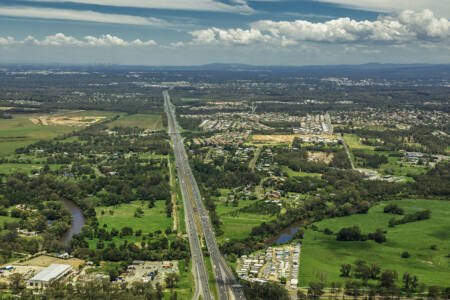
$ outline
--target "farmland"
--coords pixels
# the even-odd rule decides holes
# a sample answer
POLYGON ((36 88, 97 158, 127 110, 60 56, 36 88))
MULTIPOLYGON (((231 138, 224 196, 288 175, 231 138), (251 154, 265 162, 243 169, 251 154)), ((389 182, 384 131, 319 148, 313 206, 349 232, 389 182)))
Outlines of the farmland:
POLYGON ((402 200, 394 202, 408 213, 424 209, 431 210, 432 219, 399 225, 393 228, 388 228, 388 222, 393 215, 383 213, 383 207, 389 202, 378 205, 370 209, 368 214, 355 215, 347 217, 328 219, 314 224, 321 230, 328 228, 335 233, 342 228, 356 225, 360 227, 362 232, 366 234, 380 228, 387 230, 387 243, 379 244, 373 241, 357 242, 344 242, 336 241, 335 235, 327 235, 321 232, 308 229, 305 233, 303 244, 300 272, 300 285, 305 286, 312 281, 317 281, 316 275, 321 272, 326 274, 328 284, 332 282, 344 282, 345 278, 340 277, 340 265, 344 263, 351 264, 358 259, 362 259, 370 263, 378 263, 382 269, 395 269, 400 277, 405 271, 417 275, 420 281, 428 285, 438 285, 445 286, 450 280, 450 265, 447 256, 450 251, 448 241, 450 229, 450 205, 448 201, 430 200, 402 200), (401 257, 402 251, 408 251, 412 257, 406 259, 401 257), (436 245, 436 250, 431 249, 431 245, 436 245))

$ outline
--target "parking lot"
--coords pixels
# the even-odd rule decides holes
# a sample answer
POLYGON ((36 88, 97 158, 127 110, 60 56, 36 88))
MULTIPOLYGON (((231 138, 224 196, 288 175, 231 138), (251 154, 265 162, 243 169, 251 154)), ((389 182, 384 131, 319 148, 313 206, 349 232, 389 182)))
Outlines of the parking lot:
POLYGON ((178 261, 162 261, 154 262, 146 261, 144 262, 134 263, 128 267, 127 273, 121 275, 117 281, 126 282, 130 284, 137 281, 150 282, 154 285, 159 282, 163 286, 165 286, 165 277, 170 273, 179 273, 178 265, 178 261))

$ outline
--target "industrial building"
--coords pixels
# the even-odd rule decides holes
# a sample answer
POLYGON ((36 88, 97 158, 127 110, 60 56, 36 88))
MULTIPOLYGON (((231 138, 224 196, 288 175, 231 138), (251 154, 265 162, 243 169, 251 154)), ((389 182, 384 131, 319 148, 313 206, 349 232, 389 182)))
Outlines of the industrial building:
POLYGON ((30 279, 29 278, 28 283, 29 287, 33 288, 38 287, 38 288, 42 287, 46 287, 50 284, 60 279, 68 274, 73 270, 72 266, 64 264, 53 264, 48 267, 40 272, 30 279))

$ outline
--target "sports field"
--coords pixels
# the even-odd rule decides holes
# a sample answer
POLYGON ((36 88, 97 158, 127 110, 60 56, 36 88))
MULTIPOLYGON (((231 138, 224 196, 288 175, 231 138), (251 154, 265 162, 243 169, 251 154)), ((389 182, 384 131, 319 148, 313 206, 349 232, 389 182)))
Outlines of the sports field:
POLYGON ((131 115, 122 116, 118 119, 108 124, 108 128, 119 127, 137 127, 142 129, 157 130, 162 130, 163 128, 162 120, 162 116, 158 114, 135 114, 131 115))
POLYGON ((404 209, 406 213, 427 209, 431 210, 431 219, 398 225, 393 228, 388 228, 388 222, 394 215, 383 213, 383 207, 389 202, 385 202, 370 209, 368 215, 354 215, 347 217, 329 219, 316 223, 320 231, 329 228, 335 233, 344 227, 359 226, 364 234, 374 232, 378 227, 387 230, 387 242, 380 244, 373 241, 357 242, 344 242, 336 241, 336 235, 329 235, 309 229, 305 232, 302 249, 299 281, 301 286, 307 286, 310 281, 319 281, 316 277, 317 273, 322 273, 326 274, 328 284, 332 282, 345 282, 345 278, 340 277, 340 265, 346 263, 351 264, 357 259, 362 259, 369 263, 378 263, 382 269, 395 269, 398 273, 400 279, 405 271, 417 276, 419 280, 427 285, 434 285, 447 286, 450 281, 450 261, 448 257, 450 250, 450 202, 437 200, 398 200, 394 202, 404 209), (402 251, 408 251, 411 256, 406 259, 401 257, 402 251), (436 250, 431 249, 431 245, 436 245, 436 250))

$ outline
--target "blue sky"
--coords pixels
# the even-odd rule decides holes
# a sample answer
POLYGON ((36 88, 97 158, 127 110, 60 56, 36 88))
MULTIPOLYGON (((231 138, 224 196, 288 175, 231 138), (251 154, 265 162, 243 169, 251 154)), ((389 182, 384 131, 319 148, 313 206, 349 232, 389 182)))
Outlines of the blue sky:
POLYGON ((211 63, 215 62, 284 65, 331 64, 378 62, 410 63, 415 62, 450 63, 450 2, 446 0, 235 0, 0 0, 0 63, 103 63, 159 65, 190 65, 211 63))

